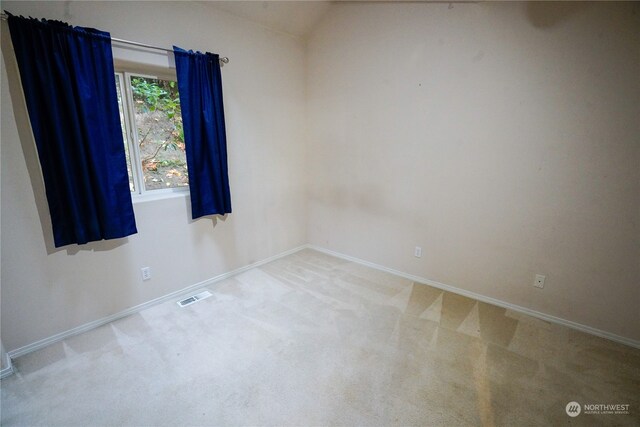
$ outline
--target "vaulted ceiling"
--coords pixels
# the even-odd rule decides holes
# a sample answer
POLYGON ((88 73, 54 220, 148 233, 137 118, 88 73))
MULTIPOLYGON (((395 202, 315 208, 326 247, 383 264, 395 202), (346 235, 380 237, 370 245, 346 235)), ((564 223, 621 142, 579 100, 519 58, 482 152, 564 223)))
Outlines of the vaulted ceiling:
POLYGON ((294 36, 303 38, 307 36, 329 8, 332 2, 326 1, 214 1, 205 3, 209 6, 258 23, 275 30, 284 32, 294 36))

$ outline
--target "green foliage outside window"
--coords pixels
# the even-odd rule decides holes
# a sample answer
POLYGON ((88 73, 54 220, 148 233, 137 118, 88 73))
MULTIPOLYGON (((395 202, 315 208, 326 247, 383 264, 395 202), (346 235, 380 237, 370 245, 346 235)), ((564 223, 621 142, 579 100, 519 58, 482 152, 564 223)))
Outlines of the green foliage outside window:
POLYGON ((175 81, 141 77, 131 77, 131 86, 133 94, 139 145, 146 188, 150 189, 183 186, 188 185, 188 172, 186 167, 184 135, 178 89, 175 81))

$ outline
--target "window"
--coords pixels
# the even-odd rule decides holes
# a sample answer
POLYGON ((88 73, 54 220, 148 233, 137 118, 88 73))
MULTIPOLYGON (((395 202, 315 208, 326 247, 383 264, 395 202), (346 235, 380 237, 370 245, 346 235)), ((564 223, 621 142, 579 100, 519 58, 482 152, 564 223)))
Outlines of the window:
POLYGON ((171 77, 161 77, 123 72, 115 75, 120 113, 129 177, 130 190, 135 194, 142 195, 151 193, 156 194, 188 190, 188 176, 182 120, 177 82, 171 77))

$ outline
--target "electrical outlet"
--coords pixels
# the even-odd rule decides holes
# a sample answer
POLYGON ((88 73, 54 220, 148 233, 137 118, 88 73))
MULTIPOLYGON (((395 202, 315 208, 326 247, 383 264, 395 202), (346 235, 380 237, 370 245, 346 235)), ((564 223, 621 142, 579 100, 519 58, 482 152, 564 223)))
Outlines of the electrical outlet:
POLYGON ((414 252, 414 256, 418 258, 420 258, 422 255, 422 248, 417 246, 416 245, 414 252))
POLYGON ((150 267, 142 267, 141 270, 142 280, 145 281, 150 280, 151 278, 151 271, 150 267))
POLYGON ((546 276, 540 274, 536 274, 535 277, 533 286, 539 288, 544 288, 544 284, 545 282, 546 276))

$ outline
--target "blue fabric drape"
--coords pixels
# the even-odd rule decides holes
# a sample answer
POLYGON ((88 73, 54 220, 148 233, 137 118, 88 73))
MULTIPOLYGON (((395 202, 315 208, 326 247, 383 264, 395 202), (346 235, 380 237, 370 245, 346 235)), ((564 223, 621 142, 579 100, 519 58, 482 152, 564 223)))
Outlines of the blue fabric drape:
POLYGON ((120 238, 137 232, 128 181, 128 175, 117 100, 110 34, 90 28, 73 27, 61 22, 18 17, 9 14, 8 21, 43 175, 56 247, 76 243, 80 244, 98 240, 120 238))
POLYGON ((174 50, 184 132, 192 212, 193 219, 207 215, 231 213, 231 203, 228 174, 225 124, 223 104, 221 74, 218 54, 186 51, 174 45, 174 50))

